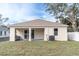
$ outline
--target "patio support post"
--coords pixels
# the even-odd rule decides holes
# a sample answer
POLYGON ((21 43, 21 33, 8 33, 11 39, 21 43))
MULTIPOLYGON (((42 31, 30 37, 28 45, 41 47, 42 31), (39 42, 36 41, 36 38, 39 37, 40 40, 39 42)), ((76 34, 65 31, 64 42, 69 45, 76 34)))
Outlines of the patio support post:
POLYGON ((10 41, 15 41, 15 28, 10 28, 10 41))
POLYGON ((47 35, 48 29, 46 28, 44 28, 44 41, 48 41, 48 39, 47 35))
POLYGON ((31 28, 29 28, 29 41, 33 40, 31 38, 31 28))

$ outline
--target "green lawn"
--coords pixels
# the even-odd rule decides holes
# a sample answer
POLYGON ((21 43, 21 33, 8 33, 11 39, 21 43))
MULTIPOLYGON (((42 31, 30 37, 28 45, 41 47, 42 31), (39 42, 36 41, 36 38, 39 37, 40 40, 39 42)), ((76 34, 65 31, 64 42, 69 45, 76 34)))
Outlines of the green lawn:
POLYGON ((27 55, 31 56, 30 55, 35 56, 39 55, 38 56, 40 55, 41 56, 57 56, 62 55, 63 57, 63 55, 67 56, 74 55, 79 55, 79 42, 71 41, 62 42, 60 41, 50 41, 46 42, 42 41, 34 41, 30 42, 26 41, 20 41, 12 42, 6 41, 8 42, 0 42, 0 55, 13 55, 11 56, 16 55, 14 56, 19 55, 23 55, 21 56, 26 55, 27 57, 27 55))

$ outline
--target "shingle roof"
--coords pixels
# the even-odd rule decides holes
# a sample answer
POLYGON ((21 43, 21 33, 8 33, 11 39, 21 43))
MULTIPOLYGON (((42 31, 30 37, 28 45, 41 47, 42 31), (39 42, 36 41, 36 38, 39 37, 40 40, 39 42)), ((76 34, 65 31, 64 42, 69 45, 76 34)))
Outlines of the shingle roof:
POLYGON ((21 26, 25 27, 23 26, 27 27, 31 27, 36 26, 36 27, 39 26, 43 27, 46 26, 68 26, 60 23, 58 23, 49 21, 37 19, 36 20, 28 21, 24 22, 11 25, 10 27, 23 27, 21 26))

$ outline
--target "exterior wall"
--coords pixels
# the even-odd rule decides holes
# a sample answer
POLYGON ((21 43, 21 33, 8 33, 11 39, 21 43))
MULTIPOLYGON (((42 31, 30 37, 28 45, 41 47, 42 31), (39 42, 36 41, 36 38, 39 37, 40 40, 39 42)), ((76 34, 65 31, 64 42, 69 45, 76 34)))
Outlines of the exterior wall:
MULTIPOLYGON (((49 36, 52 35, 54 35, 54 28, 58 28, 58 34, 59 35, 55 36, 55 40, 60 41, 67 41, 67 27, 45 27, 44 29, 42 28, 43 29, 39 28, 35 28, 34 31, 34 39, 44 39, 45 41, 49 40, 49 36)), ((24 30, 26 29, 16 29, 16 35, 21 37, 22 39, 27 40, 25 39, 24 38, 24 30)))
POLYGON ((44 28, 44 41, 48 41, 49 29, 50 28, 44 28))
POLYGON ((10 41, 15 41, 15 28, 10 28, 10 41))
POLYGON ((34 29, 34 39, 44 39, 44 29, 34 29))
POLYGON ((48 41, 49 40, 49 36, 52 35, 54 35, 53 27, 48 27, 44 29, 44 41, 48 41))
POLYGON ((24 40, 24 30, 22 29, 16 29, 16 36, 18 36, 22 39, 24 40))
POLYGON ((46 41, 46 39, 49 40, 49 36, 51 35, 55 36, 55 40, 60 41, 67 41, 67 27, 49 27, 44 29, 47 29, 45 30, 46 34, 45 37, 46 35, 45 39, 46 41), (54 34, 54 28, 58 28, 58 35, 56 37, 54 34))
POLYGON ((67 27, 59 27, 58 30, 58 36, 56 36, 56 40, 61 41, 67 41, 68 40, 67 37, 67 27))
POLYGON ((0 30, 2 31, 2 36, 1 34, 0 38, 6 37, 9 37, 9 31, 7 30, 0 30), (6 35, 3 33, 6 31, 6 35))

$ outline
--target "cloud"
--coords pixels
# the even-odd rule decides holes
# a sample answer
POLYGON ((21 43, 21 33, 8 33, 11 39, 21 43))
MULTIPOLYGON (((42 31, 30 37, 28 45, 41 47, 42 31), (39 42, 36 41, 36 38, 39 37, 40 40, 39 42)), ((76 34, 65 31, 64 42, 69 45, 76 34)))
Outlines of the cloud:
POLYGON ((45 12, 44 10, 44 6, 41 5, 43 4, 38 4, 26 3, 28 4, 22 3, 11 3, 13 4, 9 3, 3 3, 5 4, 1 3, 0 4, 0 14, 2 14, 4 18, 5 17, 9 17, 9 18, 8 22, 5 23, 11 23, 9 24, 16 23, 20 22, 34 19, 38 19, 43 18, 47 20, 51 19, 52 21, 53 17, 52 17, 45 12))
POLYGON ((34 10, 35 10, 33 6, 33 4, 0 4, 0 14, 2 14, 4 18, 5 17, 9 17, 10 19, 9 18, 9 23, 14 22, 14 24, 17 20, 19 23, 20 19, 24 19, 28 17, 27 16, 31 17, 29 16, 33 15, 34 10))

